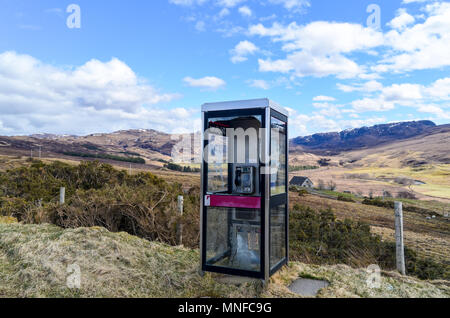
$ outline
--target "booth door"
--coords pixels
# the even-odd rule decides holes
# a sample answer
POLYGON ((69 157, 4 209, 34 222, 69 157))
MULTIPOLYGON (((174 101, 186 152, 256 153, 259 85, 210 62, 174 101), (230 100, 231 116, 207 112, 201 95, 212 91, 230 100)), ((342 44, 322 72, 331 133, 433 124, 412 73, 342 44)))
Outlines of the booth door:
POLYGON ((270 148, 271 156, 270 165, 271 169, 270 174, 270 195, 269 222, 269 255, 270 275, 277 270, 287 262, 288 254, 288 189, 287 181, 288 165, 288 147, 287 118, 272 109, 270 123, 271 128, 270 137, 270 148))

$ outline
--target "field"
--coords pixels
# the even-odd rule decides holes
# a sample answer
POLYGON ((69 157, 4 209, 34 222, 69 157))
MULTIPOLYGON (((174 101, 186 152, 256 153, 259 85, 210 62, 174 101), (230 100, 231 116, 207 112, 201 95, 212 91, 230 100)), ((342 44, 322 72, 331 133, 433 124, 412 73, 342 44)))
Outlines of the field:
MULTIPOLYGON (((168 219, 155 228, 139 215, 139 209, 147 209, 148 205, 159 204, 157 191, 184 191, 187 199, 187 193, 198 193, 200 177, 198 173, 185 173, 168 170, 162 166, 150 165, 131 165, 121 162, 114 162, 114 168, 124 171, 132 177, 140 178, 142 172, 150 172, 174 185, 174 189, 167 186, 160 190, 146 187, 128 188, 120 184, 92 189, 78 190, 66 208, 58 208, 51 204, 44 203, 44 209, 33 207, 23 215, 30 223, 54 222, 55 212, 62 221, 54 223, 69 228, 65 230, 57 227, 38 225, 5 225, 3 231, 19 231, 21 235, 8 232, 7 236, 15 239, 0 244, 0 267, 5 280, 12 283, 7 286, 16 286, 18 295, 44 296, 53 295, 65 296, 134 297, 166 297, 187 297, 216 296, 220 297, 267 296, 294 297, 287 288, 290 281, 300 275, 318 277, 323 277, 335 283, 318 296, 349 297, 367 297, 385 295, 400 297, 413 294, 433 296, 442 293, 441 286, 435 291, 435 282, 428 286, 425 290, 407 291, 408 287, 402 286, 400 291, 393 292, 390 287, 382 291, 367 290, 363 285, 365 272, 364 267, 376 261, 370 249, 353 258, 344 255, 343 259, 337 258, 331 262, 317 259, 314 244, 306 245, 311 256, 297 258, 301 262, 295 262, 274 277, 269 288, 263 290, 255 284, 245 285, 245 291, 239 286, 235 287, 220 283, 220 277, 208 275, 203 278, 198 277, 194 267, 189 267, 180 259, 186 257, 186 263, 198 264, 198 253, 196 249, 198 241, 198 201, 192 201, 189 208, 188 245, 191 249, 178 247, 173 248, 163 244, 145 241, 156 249, 155 253, 169 254, 168 258, 157 255, 157 259, 140 259, 137 263, 133 263, 142 251, 128 252, 117 251, 118 259, 125 258, 124 263, 118 263, 110 266, 99 254, 94 265, 84 263, 83 267, 88 268, 89 281, 98 279, 97 275, 110 281, 98 287, 89 285, 86 290, 75 294, 63 287, 54 287, 54 281, 47 282, 47 276, 41 273, 43 265, 45 271, 56 271, 55 277, 62 277, 61 268, 52 268, 54 261, 40 260, 36 267, 36 273, 24 273, 19 269, 20 277, 11 274, 16 271, 15 264, 32 262, 27 254, 32 252, 28 251, 16 259, 12 252, 19 246, 24 246, 20 251, 26 251, 25 242, 44 229, 44 234, 42 247, 47 254, 65 247, 66 240, 58 241, 61 236, 67 236, 76 241, 75 235, 79 233, 93 235, 104 241, 104 237, 140 242, 138 238, 124 233, 115 234, 95 226, 112 222, 107 228, 112 231, 126 231, 144 238, 156 231, 163 231, 157 240, 174 245, 172 229, 177 216, 171 215, 175 208, 175 203, 167 202, 168 206, 154 213, 168 219), (177 255, 184 276, 173 276, 168 269, 159 275, 157 280, 166 279, 174 284, 173 289, 162 294, 157 291, 161 288, 154 280, 141 286, 139 282, 143 280, 151 280, 149 274, 138 266, 165 260, 169 263, 173 262, 172 253, 182 253, 177 255), (126 266, 136 267, 136 280, 132 283, 139 286, 139 290, 129 287, 119 288, 122 273, 116 267, 126 266), (30 290, 22 286, 19 282, 23 275, 37 275, 47 289, 32 285, 30 290), (353 275, 356 280, 354 286, 349 290, 342 287, 349 283, 353 275), (109 277, 109 273, 117 275, 119 282, 109 277), (343 265, 323 265, 343 263, 353 266, 353 268, 343 265), (119 214, 126 218, 122 221, 116 218, 119 214), (97 214, 89 214, 93 206, 97 214), (126 220, 131 217, 133 225, 126 220), (185 287, 190 284, 198 288, 185 287), (117 289, 117 294, 113 293, 111 289, 117 289), (105 220, 99 223, 94 219, 105 220), (199 294, 197 288, 205 293, 199 294), (173 210, 169 214, 167 207, 173 210), (165 274, 168 278, 162 278, 165 274)), ((413 171, 409 168, 392 168, 380 167, 372 169, 367 167, 349 168, 332 166, 318 169, 298 171, 294 173, 321 173, 334 179, 338 187, 334 190, 313 190, 310 194, 290 192, 291 213, 299 207, 309 208, 318 213, 331 209, 338 220, 367 223, 372 233, 380 236, 384 242, 394 242, 394 214, 392 208, 363 204, 363 197, 355 191, 340 192, 340 180, 360 181, 370 183, 372 187, 377 184, 381 185, 385 192, 387 185, 392 183, 392 179, 400 173, 405 177, 414 178, 421 174, 421 179, 430 182, 440 182, 447 169, 447 165, 441 165, 428 170, 413 171), (348 173, 354 174, 367 179, 348 177, 348 173), (343 197, 353 202, 342 201, 343 197)), ((416 199, 400 199, 404 204, 405 246, 417 254, 421 262, 430 260, 430 265, 444 269, 444 274, 431 274, 426 277, 447 277, 445 273, 450 265, 450 219, 445 216, 450 205, 443 199, 427 200, 427 195, 416 199)), ((0 171, 32 166, 37 163, 26 157, 0 156, 0 171)), ((51 164, 60 161, 72 167, 80 167, 80 161, 70 159, 42 158, 43 163, 51 164)), ((92 253, 93 244, 86 238, 80 246, 82 251, 77 260, 83 264, 82 254, 92 253)), ((394 280, 388 286, 395 286, 399 279, 404 283, 403 278, 396 274, 384 271, 384 277, 394 280)), ((0 295, 10 295, 14 290, 0 285, 0 295)), ((188 202, 193 199, 198 200, 198 196, 189 194, 188 202)), ((121 174, 117 171, 111 174, 112 180, 121 174)), ((69 186, 71 195, 75 194, 73 186, 69 186)), ((97 246, 101 250, 108 250, 105 246, 97 246)), ((393 201, 393 198, 385 198, 385 202, 393 201)), ((12 223, 7 219, 3 219, 2 223, 12 223)), ((178 194, 174 193, 169 194, 171 201, 173 196, 178 194)), ((59 253, 56 259, 63 257, 59 253)), ((380 245, 380 250, 387 248, 380 245)), ((103 177, 109 178, 109 173, 103 177)), ((389 264, 388 269, 394 268, 389 264)), ((66 249, 63 254, 69 253, 66 249)))
POLYGON ((300 152, 296 152, 290 155, 290 165, 318 165, 318 161, 322 158, 329 160, 328 165, 315 170, 295 171, 290 175, 305 176, 309 177, 318 186, 319 180, 323 180, 325 184, 331 180, 336 183, 338 192, 349 191, 366 197, 371 193, 375 196, 382 196, 384 191, 389 191, 393 196, 405 191, 413 193, 419 200, 437 200, 450 205, 450 132, 444 127, 441 132, 429 135, 420 136, 388 144, 365 149, 343 152, 334 156, 323 156, 300 152))
MULTIPOLYGON (((434 219, 427 219, 424 214, 404 211, 404 225, 405 245, 409 247, 423 256, 432 258, 437 260, 444 264, 450 265, 450 218, 439 217, 434 219)), ((394 210, 385 208, 361 204, 359 201, 355 203, 339 201, 334 199, 312 195, 299 196, 291 192, 290 199, 290 205, 301 204, 317 210, 332 208, 338 218, 344 220, 345 218, 366 222, 371 225, 373 232, 382 235, 383 239, 389 241, 394 241, 394 210)), ((421 207, 428 207, 431 212, 436 205, 435 202, 418 201, 421 207)), ((436 215, 441 211, 438 208, 436 215)), ((440 207, 442 203, 437 203, 440 207)))
MULTIPOLYGON (((423 209, 429 213, 422 213, 404 212, 405 239, 406 244, 422 255, 435 258, 446 264, 450 264, 450 219, 443 217, 445 213, 450 212, 450 205, 444 200, 426 200, 425 196, 420 200, 400 199, 407 205, 423 209), (435 219, 426 219, 433 215, 440 217, 435 219)), ((326 196, 311 195, 299 196, 295 193, 290 193, 291 208, 296 203, 310 207, 317 211, 323 209, 332 208, 338 218, 343 219, 347 218, 367 222, 373 227, 375 233, 381 234, 384 239, 393 240, 394 218, 393 210, 386 208, 361 204, 362 199, 353 194, 323 190, 322 193, 326 196), (340 195, 349 196, 357 202, 354 203, 335 200, 340 195)), ((150 171, 156 175, 173 183, 179 183, 185 189, 199 186, 199 174, 175 172, 161 167, 156 168, 152 166, 143 169, 141 164, 132 169, 130 173, 134 174, 144 171, 150 171)), ((347 169, 343 168, 333 167, 301 171, 302 174, 316 174, 316 176, 327 175, 332 177, 337 184, 337 189, 351 189, 344 181, 349 179, 338 177, 348 173, 347 169), (335 171, 330 176, 330 170, 335 171)), ((12 157, 0 156, 0 171, 30 164, 25 157, 12 157)), ((371 173, 376 176, 393 174, 394 168, 378 168, 372 169, 364 168, 350 170, 352 174, 358 175, 371 173)), ((427 174, 423 171, 416 172, 428 180, 443 180, 442 175, 448 165, 442 165, 433 169, 434 173, 427 174)), ((350 179, 358 190, 363 188, 358 182, 370 182, 370 189, 376 189, 376 185, 380 184, 380 189, 388 189, 389 182, 369 180, 350 179)), ((78 161, 70 160, 57 160, 73 165, 77 165, 78 161)), ((119 169, 130 170, 121 163, 116 163, 115 167, 119 169)), ((405 175, 411 168, 397 169, 405 175)), ((55 158, 46 158, 44 162, 55 162, 55 158)), ((418 175, 409 175, 413 177, 418 175)))

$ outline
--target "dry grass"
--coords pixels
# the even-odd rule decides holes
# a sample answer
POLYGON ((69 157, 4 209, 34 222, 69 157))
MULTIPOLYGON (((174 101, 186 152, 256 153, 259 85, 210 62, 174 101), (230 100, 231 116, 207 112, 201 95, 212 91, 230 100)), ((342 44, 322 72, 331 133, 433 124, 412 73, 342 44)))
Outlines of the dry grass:
MULTIPOLYGON (((423 215, 416 213, 405 211, 404 213, 405 245, 422 255, 430 257, 439 262, 446 264, 450 263, 450 221, 441 217, 429 220, 423 215)), ((393 210, 380 207, 340 201, 325 198, 312 195, 299 196, 294 193, 290 193, 290 200, 291 205, 298 203, 312 208, 316 210, 332 208, 337 218, 342 220, 346 218, 353 220, 358 220, 370 224, 375 233, 380 234, 384 240, 393 241, 394 225, 394 212, 393 210)))
POLYGON ((0 283, 0 295, 26 297, 222 297, 254 296, 258 286, 247 285, 239 287, 216 283, 210 274, 202 278, 197 274, 198 252, 182 247, 171 247, 167 245, 148 241, 123 233, 112 233, 102 228, 82 228, 65 230, 52 225, 32 225, 10 224, 0 226, 0 260, 1 264, 0 283), (66 287, 67 269, 70 264, 77 264, 81 270, 81 289, 70 289, 66 287))
POLYGON ((450 297, 450 288, 439 282, 428 282, 391 273, 384 273, 382 288, 375 290, 368 288, 366 283, 367 273, 363 270, 353 269, 347 266, 318 266, 292 263, 274 276, 267 288, 262 289, 256 281, 242 282, 239 286, 220 282, 219 275, 206 274, 203 278, 198 275, 198 250, 193 250, 182 247, 172 247, 162 244, 148 241, 123 233, 111 233, 102 228, 84 228, 64 230, 52 225, 0 224, 0 297, 299 297, 290 292, 287 287, 295 278, 302 276, 323 278, 330 282, 330 286, 320 292, 319 297, 450 297), (65 285, 68 276, 67 267, 71 264, 79 264, 81 271, 81 289, 70 289, 65 285))
POLYGON ((330 286, 319 291, 318 297, 323 298, 415 298, 424 298, 433 297, 446 298, 450 297, 450 289, 445 281, 432 281, 434 282, 423 281, 393 272, 381 271, 381 288, 369 288, 367 282, 369 277, 368 272, 364 269, 354 269, 346 265, 337 265, 327 266, 309 265, 301 263, 292 263, 274 276, 279 284, 279 289, 287 294, 287 286, 298 277, 315 278, 325 280, 329 282, 330 286))
MULTIPOLYGON (((442 237, 409 231, 404 231, 404 239, 405 245, 414 250, 422 257, 428 257, 442 263, 450 264, 449 254, 450 256, 450 246, 448 237, 442 237)), ((388 241, 395 242, 395 230, 386 228, 373 226, 370 231, 381 236, 383 240, 388 241)))

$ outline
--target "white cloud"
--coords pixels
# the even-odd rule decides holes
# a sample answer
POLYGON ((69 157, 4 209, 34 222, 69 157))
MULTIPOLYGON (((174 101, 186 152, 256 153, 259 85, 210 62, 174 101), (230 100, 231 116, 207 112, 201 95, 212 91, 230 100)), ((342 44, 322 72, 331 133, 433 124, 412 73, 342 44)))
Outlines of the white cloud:
POLYGON ((334 75, 339 78, 343 79, 348 78, 354 78, 363 71, 360 66, 351 60, 339 54, 324 56, 314 55, 304 51, 300 51, 287 55, 286 59, 274 60, 276 61, 258 59, 259 70, 263 72, 275 72, 288 73, 292 71, 296 77, 302 77, 309 76, 320 77, 325 77, 330 75, 334 75))
POLYGON ((429 0, 403 0, 402 3, 404 4, 417 3, 421 3, 431 1, 429 0))
POLYGON ((252 80, 248 81, 248 82, 251 87, 252 87, 261 89, 266 90, 270 89, 270 85, 267 81, 263 80, 252 80))
POLYGON ((218 0, 217 3, 218 5, 229 8, 234 7, 241 3, 247 1, 245 0, 218 0))
POLYGON ((342 91, 347 92, 352 92, 356 91, 363 92, 371 92, 380 91, 383 87, 383 86, 380 82, 373 80, 369 81, 362 84, 348 85, 337 83, 337 87, 342 91))
POLYGON ((421 85, 415 84, 411 84, 405 83, 407 84, 394 84, 389 87, 382 88, 382 93, 384 100, 388 101, 399 102, 405 102, 419 100, 423 98, 421 85))
POLYGON ((313 101, 326 101, 331 102, 329 101, 333 101, 337 100, 333 97, 320 95, 321 96, 317 96, 313 98, 313 101))
POLYGON ((185 77, 183 80, 186 84, 192 87, 197 87, 202 88, 211 89, 215 90, 226 85, 225 81, 219 78, 211 76, 206 76, 206 77, 195 79, 191 77, 185 77))
POLYGON ((340 119, 339 109, 334 109, 332 110, 324 110, 323 113, 316 113, 311 115, 301 114, 294 110, 290 110, 290 126, 293 131, 292 136, 307 135, 324 131, 330 132, 331 131, 340 131, 352 128, 358 128, 364 126, 370 126, 381 123, 386 122, 386 117, 374 117, 363 119, 340 119))
POLYGON ((170 3, 177 5, 186 6, 201 5, 208 1, 209 0, 169 0, 170 3))
POLYGON ((317 21, 303 26, 294 22, 284 26, 278 23, 274 23, 271 27, 267 28, 261 24, 253 25, 249 28, 249 33, 252 35, 266 36, 271 37, 274 42, 281 42, 285 44, 283 47, 286 51, 303 50, 319 55, 345 53, 372 48, 383 44, 383 38, 382 34, 370 28, 365 28, 358 24, 317 21))
POLYGON ((404 27, 400 30, 395 29, 388 32, 385 36, 385 44, 392 49, 392 53, 387 56, 377 65, 372 68, 375 72, 388 72, 392 71, 399 72, 406 72, 415 70, 432 69, 438 68, 450 65, 450 3, 444 2, 437 2, 432 4, 427 5, 423 10, 429 15, 423 23, 417 23, 408 27, 404 27))
POLYGON ((411 15, 407 13, 405 8, 404 10, 403 8, 397 11, 397 13, 396 17, 387 24, 389 26, 394 29, 402 30, 403 29, 407 26, 415 22, 415 18, 411 15))
POLYGON ((246 61, 248 59, 247 56, 253 54, 259 50, 257 46, 252 43, 252 42, 246 40, 240 42, 236 45, 234 49, 232 49, 230 53, 232 54, 231 60, 233 63, 237 63, 246 61))
POLYGON ((283 5, 286 9, 294 11, 294 12, 301 11, 306 8, 309 7, 310 7, 310 2, 307 0, 269 0, 269 2, 275 4, 279 4, 283 5))
POLYGON ((450 100, 450 77, 449 77, 437 80, 428 87, 424 89, 425 94, 429 96, 431 99, 446 100, 450 100))
POLYGON ((247 6, 243 6, 239 8, 238 11, 242 16, 249 17, 253 14, 252 13, 251 9, 247 6))
POLYGON ((0 53, 0 105, 1 121, 0 134, 26 134, 39 132, 84 134, 101 131, 109 132, 115 130, 133 128, 151 128, 169 131, 188 129, 199 115, 190 109, 169 109, 167 103, 179 97, 178 94, 161 93, 142 78, 138 77, 129 66, 115 58, 105 63, 94 59, 80 66, 66 67, 59 67, 47 64, 27 55, 21 55, 14 52, 0 53), (186 115, 191 119, 186 124, 186 115), (163 108, 157 104, 165 104, 163 108))
POLYGON ((249 34, 264 37, 270 37, 273 42, 281 42, 283 51, 289 52, 285 59, 271 60, 259 60, 260 70, 287 73, 292 71, 297 77, 309 76, 322 77, 332 75, 342 78, 352 78, 365 73, 365 70, 352 60, 343 55, 356 51, 362 51, 376 47, 384 43, 382 34, 370 28, 365 28, 357 24, 316 21, 301 27, 294 22, 286 26, 276 23, 270 27, 266 27, 261 24, 253 25, 249 28, 249 34))
POLYGON ((219 17, 222 18, 230 14, 230 10, 227 8, 223 8, 219 13, 219 17))
POLYGON ((450 111, 446 111, 444 110, 440 107, 436 105, 432 104, 427 104, 429 105, 420 105, 416 108, 419 112, 428 113, 432 114, 436 116, 440 119, 450 119, 450 111))
POLYGON ((260 71, 265 72, 276 72, 287 73, 293 69, 293 67, 290 61, 286 60, 275 60, 277 61, 268 60, 258 59, 259 69, 260 71))
POLYGON ((362 99, 356 100, 351 103, 353 108, 356 112, 381 111, 386 111, 391 110, 395 108, 395 103, 386 101, 382 98, 364 98, 362 99))
POLYGON ((197 23, 195 25, 195 29, 200 32, 204 32, 206 30, 205 26, 205 22, 203 21, 197 21, 197 23))
MULTIPOLYGON (((446 104, 442 102, 450 100, 450 78, 443 78, 437 80, 429 85, 425 86, 420 84, 405 83, 399 84, 393 84, 384 88, 380 83, 373 84, 374 90, 370 91, 362 85, 356 86, 349 86, 338 84, 338 88, 346 92, 358 91, 369 92, 380 92, 375 96, 371 96, 356 100, 352 102, 353 110, 357 112, 376 111, 384 111, 393 109, 397 106, 405 106, 414 107, 424 112, 425 109, 432 110, 434 114, 442 114, 446 113, 442 109, 446 104), (440 105, 432 104, 437 102, 441 103, 440 105)), ((442 118, 447 118, 443 114, 442 118)))

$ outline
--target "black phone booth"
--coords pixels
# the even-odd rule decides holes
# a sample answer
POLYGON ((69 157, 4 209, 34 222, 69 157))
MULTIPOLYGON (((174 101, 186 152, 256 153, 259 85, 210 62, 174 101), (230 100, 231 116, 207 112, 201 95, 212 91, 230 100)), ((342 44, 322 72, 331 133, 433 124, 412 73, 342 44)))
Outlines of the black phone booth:
POLYGON ((268 99, 251 100, 215 103, 207 103, 202 106, 203 138, 201 200, 201 239, 200 246, 202 271, 206 271, 257 278, 266 280, 288 262, 288 111, 268 99))

